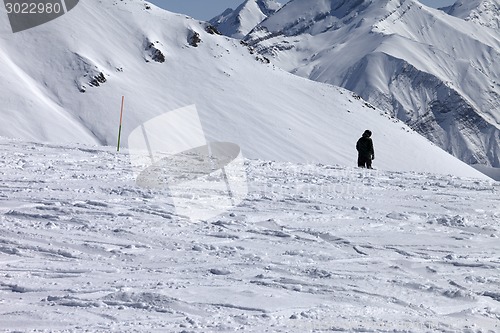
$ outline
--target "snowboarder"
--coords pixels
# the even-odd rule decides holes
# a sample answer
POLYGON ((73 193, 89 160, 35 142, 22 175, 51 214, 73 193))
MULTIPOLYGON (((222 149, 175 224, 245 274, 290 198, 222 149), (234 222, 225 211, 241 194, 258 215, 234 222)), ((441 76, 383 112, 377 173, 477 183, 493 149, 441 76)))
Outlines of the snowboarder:
POLYGON ((373 143, 371 137, 372 133, 370 130, 366 130, 363 134, 361 138, 357 141, 356 148, 358 152, 358 167, 372 169, 372 161, 375 157, 374 154, 374 150, 373 143))

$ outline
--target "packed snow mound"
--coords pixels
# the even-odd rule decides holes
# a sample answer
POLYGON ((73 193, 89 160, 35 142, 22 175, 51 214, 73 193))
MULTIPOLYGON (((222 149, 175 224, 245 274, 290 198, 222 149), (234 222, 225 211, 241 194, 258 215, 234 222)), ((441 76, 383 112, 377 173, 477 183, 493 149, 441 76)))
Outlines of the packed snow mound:
POLYGON ((474 168, 480 171, 491 178, 495 180, 500 181, 500 168, 494 168, 482 165, 473 165, 474 168))
POLYGON ((242 38, 248 34, 254 27, 263 21, 263 20, 277 11, 281 8, 281 4, 273 0, 247 0, 234 10, 228 9, 218 16, 209 21, 224 35, 235 38, 242 38))
POLYGON ((2 58, 0 74, 3 85, 0 96, 3 102, 0 115, 7 125, 0 127, 0 135, 37 141, 62 142, 75 142, 116 146, 117 142, 121 97, 125 95, 125 103, 122 146, 126 146, 128 136, 138 127, 154 118, 193 104, 197 107, 205 138, 209 141, 231 142, 241 146, 244 157, 295 162, 317 162, 345 165, 356 165, 355 142, 367 127, 373 131, 376 151, 375 167, 393 170, 409 170, 481 177, 480 173, 449 155, 382 110, 377 109, 354 94, 343 89, 301 78, 276 68, 261 56, 252 55, 239 41, 215 34, 208 24, 165 11, 141 1, 114 2, 84 1, 68 14, 39 28, 16 34, 7 33, 8 26, 3 23, 0 41, 2 58))
POLYGON ((441 9, 450 15, 488 27, 496 30, 500 30, 500 0, 459 0, 451 6, 443 8, 441 9))
POLYGON ((272 62, 292 73, 318 81, 341 86, 353 91, 376 106, 387 110, 438 145, 467 163, 500 167, 500 62, 500 36, 499 31, 453 17, 442 12, 425 6, 414 0, 353 1, 309 0, 293 0, 276 13, 265 20, 250 33, 245 40, 259 53, 270 58, 272 62))
MULTIPOLYGON (((2 173, 0 200, 0 327, 9 332, 285 332, 294 333, 317 332, 499 332, 500 209, 498 202, 500 183, 416 172, 390 172, 320 164, 300 164, 253 160, 245 160, 250 192, 242 203, 211 219, 195 224, 175 212, 166 190, 140 188, 134 184, 126 149, 118 154, 113 148, 82 145, 41 144, 0 139, 0 166, 2 173)), ((192 189, 188 194, 200 199, 212 194, 192 189)))

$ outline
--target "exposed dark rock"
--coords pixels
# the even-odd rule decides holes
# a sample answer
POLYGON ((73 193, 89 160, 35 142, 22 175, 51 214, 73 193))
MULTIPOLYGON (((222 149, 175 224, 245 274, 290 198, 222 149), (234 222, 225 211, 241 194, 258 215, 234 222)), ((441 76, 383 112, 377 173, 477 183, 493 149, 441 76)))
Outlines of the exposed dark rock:
POLYGON ((217 28, 215 26, 209 25, 208 25, 205 29, 207 33, 214 35, 221 35, 221 31, 220 33, 217 28))
POLYGON ((203 42, 202 41, 200 37, 199 33, 195 32, 196 31, 191 31, 190 36, 189 34, 188 41, 189 45, 193 46, 194 47, 198 47, 199 43, 203 42))
MULTIPOLYGON (((160 44, 160 42, 158 41, 154 43, 148 42, 147 45, 146 50, 153 61, 160 63, 164 63, 166 60, 166 58, 162 51, 158 49, 155 45, 156 44, 160 44)), ((146 62, 150 62, 147 60, 146 58, 146 62)))
POLYGON ((100 72, 99 74, 93 77, 89 83, 90 86, 97 87, 106 82, 107 80, 103 72, 100 72))
POLYGON ((264 56, 260 55, 259 55, 255 57, 256 60, 261 62, 265 64, 270 64, 270 59, 264 56))

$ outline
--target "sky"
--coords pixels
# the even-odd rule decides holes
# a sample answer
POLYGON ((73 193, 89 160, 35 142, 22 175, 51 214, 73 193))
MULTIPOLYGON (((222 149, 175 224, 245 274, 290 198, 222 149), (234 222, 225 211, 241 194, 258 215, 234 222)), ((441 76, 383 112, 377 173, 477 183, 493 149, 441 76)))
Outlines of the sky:
MULTIPOLYGON (((232 8, 234 9, 245 0, 148 0, 149 2, 173 12, 186 14, 197 19, 207 21, 221 13, 228 8, 232 8)), ((420 0, 420 2, 432 7, 441 7, 453 4, 456 0, 420 0)), ((281 0, 282 4, 287 0, 281 0)))

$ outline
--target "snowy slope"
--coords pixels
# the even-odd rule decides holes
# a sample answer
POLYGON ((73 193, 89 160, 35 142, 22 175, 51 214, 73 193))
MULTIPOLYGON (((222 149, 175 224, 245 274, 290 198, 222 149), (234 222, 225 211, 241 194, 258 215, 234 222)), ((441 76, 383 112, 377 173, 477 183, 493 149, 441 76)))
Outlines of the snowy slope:
POLYGON ((210 23, 214 25, 222 34, 235 38, 242 38, 248 34, 251 30, 266 18, 274 13, 281 8, 281 4, 274 0, 247 0, 234 10, 228 9, 220 15, 210 20, 210 23))
MULTIPOLYGON (((447 332, 460 333, 500 331, 500 241, 499 183, 420 173, 363 171, 349 167, 246 161, 250 191, 247 199, 239 206, 212 220, 195 224, 175 214, 163 191, 139 189, 134 183, 126 150, 118 154, 113 149, 79 145, 46 145, 0 139, 0 330, 8 332, 256 332, 310 333, 315 332, 447 332)), ((202 197, 207 193, 191 193, 202 197)))
POLYGON ((441 9, 450 15, 455 16, 493 29, 500 30, 500 18, 499 14, 500 10, 500 2, 497 0, 458 0, 451 6, 443 8, 441 9))
MULTIPOLYGON (((425 6, 414 0, 354 1, 308 0, 295 0, 290 2, 252 31, 246 40, 260 53, 268 57, 277 65, 293 73, 318 81, 341 86, 353 91, 380 108, 388 110, 441 147, 467 163, 500 166, 500 61, 500 35, 498 29, 492 29, 447 15, 440 11, 425 6)), ((495 2, 484 2, 493 6, 495 2)))
MULTIPOLYGON (((16 34, 2 33, 0 40, 2 58, 0 75, 2 84, 0 117, 9 125, 0 127, 0 135, 38 141, 62 142, 67 141, 93 144, 116 145, 121 97, 125 94, 125 111, 122 144, 126 146, 128 135, 140 125, 158 116, 185 106, 196 104, 207 140, 232 142, 242 146, 244 157, 297 162, 319 162, 354 166, 356 161, 355 142, 366 128, 373 129, 376 152, 376 167, 391 170, 414 170, 468 176, 481 176, 477 171, 458 161, 410 130, 404 125, 345 90, 298 77, 265 63, 265 59, 251 54, 238 41, 206 32, 207 24, 153 7, 147 9, 143 1, 104 2, 92 0, 83 2, 68 14, 39 28, 16 34), (191 45, 197 33, 200 40, 196 47, 191 45)), ((4 22, 1 28, 5 31, 9 30, 4 22)))

